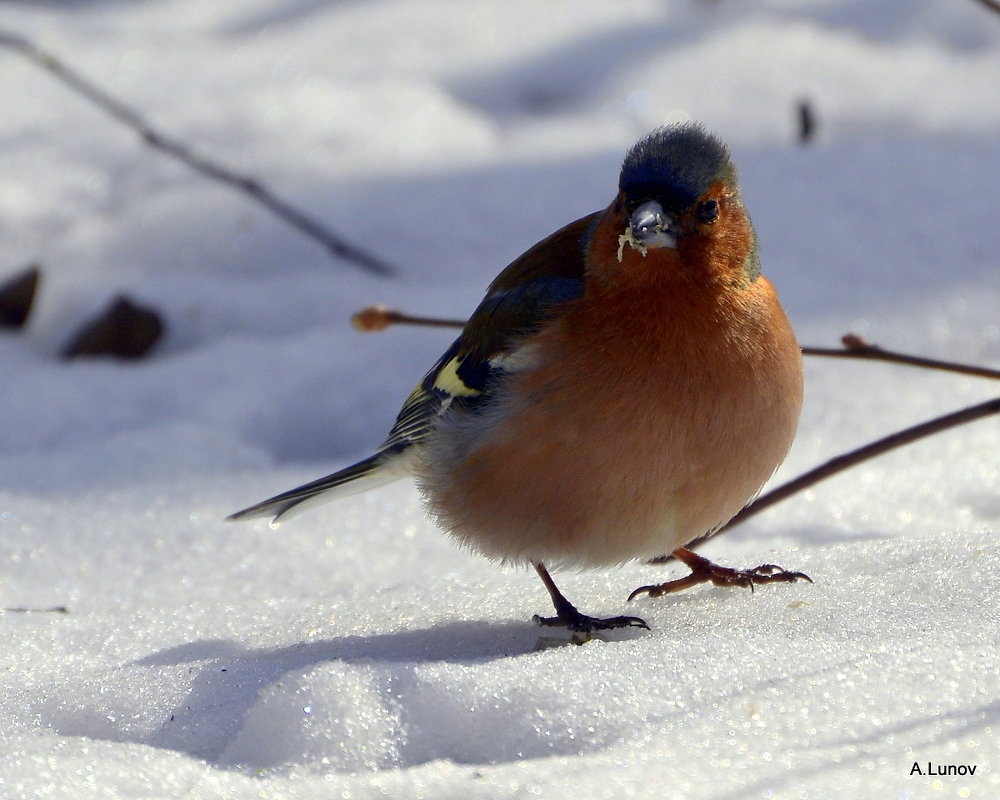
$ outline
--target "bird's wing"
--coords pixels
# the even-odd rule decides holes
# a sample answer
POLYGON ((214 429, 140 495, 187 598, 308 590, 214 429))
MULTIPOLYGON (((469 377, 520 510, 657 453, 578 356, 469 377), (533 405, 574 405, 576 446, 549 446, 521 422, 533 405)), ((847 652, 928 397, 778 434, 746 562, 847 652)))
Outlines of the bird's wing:
POLYGON ((288 491, 231 515, 228 520, 273 516, 272 523, 304 507, 342 497, 399 479, 409 472, 412 455, 409 448, 425 439, 437 420, 455 401, 471 406, 489 397, 498 375, 518 368, 517 351, 526 338, 559 313, 560 307, 580 296, 584 290, 585 246, 596 213, 568 225, 527 251, 497 276, 482 303, 471 316, 460 336, 422 379, 405 402, 387 438, 375 454, 340 471, 288 491))
POLYGON ((584 290, 585 242, 595 215, 590 215, 567 226, 533 247, 507 267, 492 284, 485 298, 473 313, 459 337, 417 385, 405 402, 391 431, 378 453, 399 453, 426 437, 439 417, 455 402, 472 407, 491 396, 501 374, 516 371, 525 361, 517 356, 525 341, 546 322, 558 316, 565 304, 580 297, 584 290))

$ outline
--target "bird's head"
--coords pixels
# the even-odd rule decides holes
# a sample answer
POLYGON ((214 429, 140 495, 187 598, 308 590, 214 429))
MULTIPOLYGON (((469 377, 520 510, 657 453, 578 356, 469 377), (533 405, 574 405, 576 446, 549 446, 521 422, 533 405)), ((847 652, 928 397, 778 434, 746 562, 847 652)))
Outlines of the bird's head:
POLYGON ((615 243, 614 259, 628 271, 629 265, 650 270, 682 265, 691 273, 738 283, 751 282, 759 272, 755 234, 741 201, 735 168, 726 145, 699 125, 689 123, 658 128, 634 145, 626 155, 620 175, 618 195, 602 219, 595 246, 603 244, 601 258, 608 263, 608 244, 615 243))

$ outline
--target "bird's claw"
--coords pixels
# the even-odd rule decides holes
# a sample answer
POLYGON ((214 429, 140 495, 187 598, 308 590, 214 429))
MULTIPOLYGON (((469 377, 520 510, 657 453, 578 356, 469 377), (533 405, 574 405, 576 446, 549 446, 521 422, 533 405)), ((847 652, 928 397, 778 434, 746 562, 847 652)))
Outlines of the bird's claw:
POLYGON ((813 583, 812 579, 804 573, 788 571, 774 564, 764 564, 751 569, 739 570, 720 566, 690 551, 678 550, 673 554, 690 567, 692 572, 686 577, 660 584, 639 587, 629 595, 629 602, 642 594, 647 594, 651 597, 657 597, 682 590, 701 583, 709 582, 716 586, 749 588, 752 592, 757 584, 784 582, 792 582, 803 580, 813 583))
POLYGON ((724 587, 733 586, 748 588, 753 591, 756 584, 783 582, 794 582, 802 578, 811 583, 812 579, 804 573, 788 571, 777 565, 771 564, 764 564, 751 569, 741 570, 717 566, 705 578, 715 585, 724 587))
POLYGON ((537 614, 532 617, 534 623, 543 627, 565 627, 574 632, 587 633, 599 630, 606 630, 633 627, 649 630, 648 624, 642 618, 627 616, 621 616, 603 619, 587 616, 577 611, 575 614, 569 613, 552 617, 543 617, 537 614))
POLYGON ((740 583, 739 585, 749 585, 752 590, 754 583, 783 582, 794 582, 800 579, 812 583, 812 579, 804 573, 788 571, 777 565, 771 564, 764 564, 749 570, 737 571, 738 574, 747 577, 748 584, 740 583))

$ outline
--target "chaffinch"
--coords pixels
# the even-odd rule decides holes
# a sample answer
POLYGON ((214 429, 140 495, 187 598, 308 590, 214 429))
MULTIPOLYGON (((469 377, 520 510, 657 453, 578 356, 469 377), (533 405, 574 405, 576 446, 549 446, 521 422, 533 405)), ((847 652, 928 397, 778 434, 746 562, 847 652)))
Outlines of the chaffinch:
POLYGON ((752 498, 786 455, 796 428, 802 401, 801 351, 772 287, 760 273, 756 235, 739 193, 736 173, 725 144, 696 124, 660 127, 633 146, 624 159, 617 193, 609 206, 563 227, 525 252, 498 275, 459 336, 407 398, 386 441, 373 455, 340 471, 238 512, 229 519, 271 516, 275 522, 313 503, 344 496, 412 474, 438 524, 464 546, 505 564, 533 564, 550 594, 557 614, 535 622, 579 631, 647 625, 638 617, 593 618, 582 614, 560 593, 546 567, 597 567, 670 553, 691 567, 692 575, 655 588, 655 595, 703 582, 745 586, 807 577, 768 565, 743 571, 719 567, 683 546, 724 524, 752 498))

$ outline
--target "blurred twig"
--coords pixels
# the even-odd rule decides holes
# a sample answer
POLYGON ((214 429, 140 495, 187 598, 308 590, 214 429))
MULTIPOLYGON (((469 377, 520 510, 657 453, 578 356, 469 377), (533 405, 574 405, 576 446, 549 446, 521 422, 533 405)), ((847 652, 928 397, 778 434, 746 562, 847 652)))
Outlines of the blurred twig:
POLYGON ((979 3, 989 9, 996 13, 1000 14, 1000 2, 997 0, 978 0, 979 3))
POLYGON ((816 115, 813 104, 809 99, 803 98, 796 103, 796 112, 798 124, 798 140, 799 144, 804 146, 812 142, 816 135, 817 123, 816 115))
POLYGON ((464 327, 466 322, 459 320, 413 316, 387 307, 379 304, 364 308, 352 315, 351 322, 356 329, 366 332, 375 332, 383 330, 393 324, 400 324, 433 327, 464 327))
POLYGON ((93 83, 51 54, 41 49, 25 37, 0 29, 0 45, 9 48, 52 75, 76 93, 84 97, 114 119, 135 131, 144 143, 181 161, 208 178, 227 185, 247 196, 307 236, 319 242, 333 255, 351 262, 370 272, 388 276, 395 271, 388 263, 371 254, 352 245, 304 212, 276 196, 269 188, 255 178, 240 174, 194 153, 188 146, 152 128, 140 114, 93 83))

